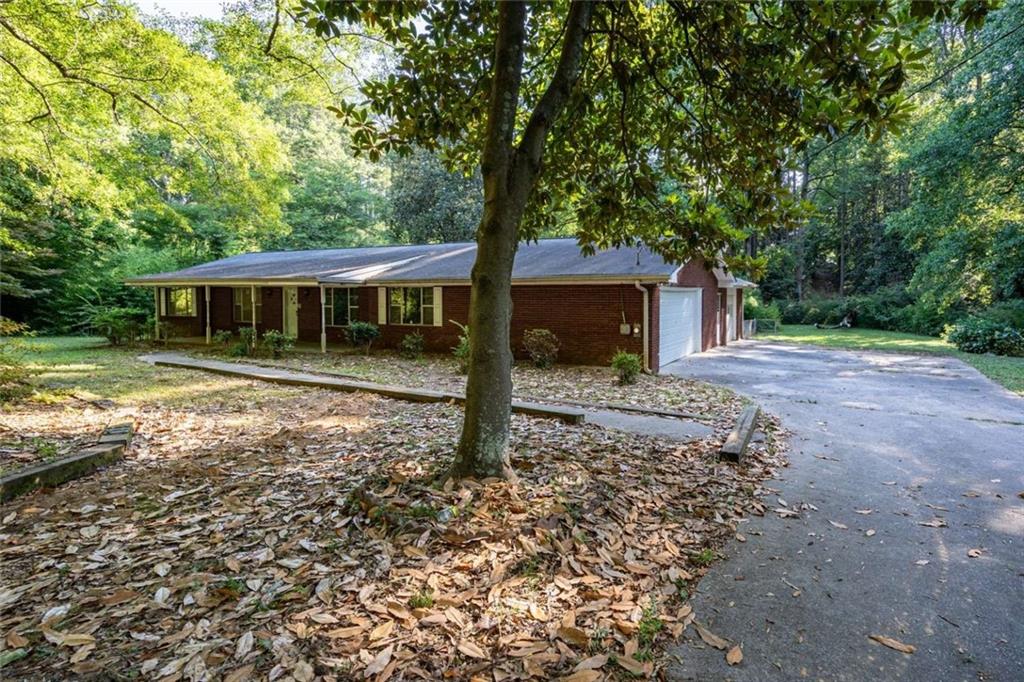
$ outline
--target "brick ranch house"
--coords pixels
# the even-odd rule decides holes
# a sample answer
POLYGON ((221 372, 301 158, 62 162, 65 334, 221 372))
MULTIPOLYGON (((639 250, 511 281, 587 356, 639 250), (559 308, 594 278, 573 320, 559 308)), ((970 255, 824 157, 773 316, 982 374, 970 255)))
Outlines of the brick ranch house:
MULTIPOLYGON (((204 338, 208 344, 214 332, 252 326, 260 333, 274 328, 305 342, 319 342, 323 351, 331 344, 345 341, 345 328, 352 320, 375 322, 381 329, 380 346, 395 347, 410 331, 422 332, 427 350, 447 352, 458 342, 459 324, 467 321, 470 296, 470 272, 475 259, 476 243, 371 247, 244 254, 171 272, 135 277, 127 284, 153 288, 158 325, 167 325, 178 336, 204 338)), ((742 336, 743 289, 755 286, 695 259, 683 265, 670 263, 645 248, 604 250, 585 258, 574 239, 550 239, 520 244, 513 272, 512 349, 518 357, 523 355, 521 339, 526 329, 543 328, 555 333, 560 342, 559 362, 581 364, 606 364, 618 348, 642 355, 646 369, 654 371, 683 356, 727 343, 742 336)))

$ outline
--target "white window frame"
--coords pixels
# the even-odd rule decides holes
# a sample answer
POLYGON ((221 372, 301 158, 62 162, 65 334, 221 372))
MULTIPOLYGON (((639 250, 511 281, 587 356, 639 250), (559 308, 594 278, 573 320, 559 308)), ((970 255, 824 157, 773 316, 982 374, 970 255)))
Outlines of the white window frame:
POLYGON ((346 327, 359 319, 359 292, 358 288, 352 287, 332 287, 326 289, 325 304, 325 326, 330 327, 346 327), (334 318, 334 303, 335 297, 338 292, 342 292, 346 297, 348 320, 345 324, 336 324, 334 318))
POLYGON ((245 316, 245 310, 252 307, 255 302, 255 323, 258 324, 262 323, 262 293, 259 287, 255 287, 255 301, 253 301, 253 292, 252 287, 232 287, 233 296, 232 315, 232 320, 236 323, 253 324, 252 316, 245 316))
POLYGON ((197 317, 197 305, 195 287, 166 287, 164 290, 164 315, 168 317, 197 317), (183 292, 185 297, 186 311, 179 310, 173 305, 175 292, 183 292))
POLYGON ((386 299, 388 324, 399 326, 437 326, 440 307, 438 299, 439 287, 428 287, 415 286, 411 287, 388 287, 386 299), (407 292, 419 289, 420 293, 419 320, 412 322, 405 321, 406 313, 407 292), (431 304, 422 303, 425 291, 431 293, 431 304), (401 302, 397 305, 392 304, 394 292, 399 292, 401 302), (431 313, 431 321, 425 321, 424 309, 429 308, 431 313), (398 310, 398 319, 394 320, 394 312, 398 310))

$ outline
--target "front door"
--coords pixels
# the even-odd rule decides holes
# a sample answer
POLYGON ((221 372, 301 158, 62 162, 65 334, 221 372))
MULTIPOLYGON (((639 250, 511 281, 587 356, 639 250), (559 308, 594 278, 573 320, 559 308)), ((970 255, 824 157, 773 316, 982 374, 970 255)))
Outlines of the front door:
POLYGON ((297 337, 298 333, 298 288, 293 286, 291 287, 283 287, 283 313, 282 317, 283 321, 283 333, 289 336, 297 337))

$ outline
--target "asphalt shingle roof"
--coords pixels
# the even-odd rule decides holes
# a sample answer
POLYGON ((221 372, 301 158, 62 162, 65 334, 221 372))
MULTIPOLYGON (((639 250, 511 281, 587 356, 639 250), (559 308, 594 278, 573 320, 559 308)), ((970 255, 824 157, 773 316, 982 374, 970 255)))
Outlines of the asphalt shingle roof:
MULTIPOLYGON (((366 247, 340 249, 248 253, 175 271, 142 276, 128 280, 134 284, 187 282, 250 281, 313 281, 328 284, 427 282, 469 282, 477 244, 471 243, 366 247)), ((545 239, 538 242, 520 244, 513 269, 513 280, 523 281, 559 279, 625 279, 666 280, 678 267, 643 247, 603 250, 590 257, 583 256, 575 239, 545 239)))

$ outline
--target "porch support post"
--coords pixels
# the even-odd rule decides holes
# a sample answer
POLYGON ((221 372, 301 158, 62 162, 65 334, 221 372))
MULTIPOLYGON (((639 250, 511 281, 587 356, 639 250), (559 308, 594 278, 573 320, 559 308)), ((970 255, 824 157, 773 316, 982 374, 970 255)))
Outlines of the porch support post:
POLYGON ((257 325, 255 313, 256 307, 256 286, 252 284, 250 288, 251 298, 251 319, 254 336, 253 343, 256 344, 257 329, 257 325))
POLYGON ((320 288, 321 330, 321 352, 326 354, 326 335, 325 312, 326 298, 324 285, 320 285, 319 290, 320 288))
POLYGON ((154 287, 154 304, 155 308, 154 323, 154 341, 159 343, 160 337, 160 295, 161 287, 154 287))
POLYGON ((212 340, 210 317, 210 302, 211 298, 210 285, 205 285, 205 303, 206 343, 207 345, 211 344, 212 340))

